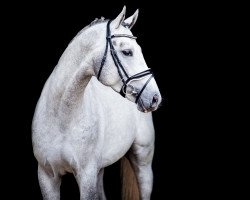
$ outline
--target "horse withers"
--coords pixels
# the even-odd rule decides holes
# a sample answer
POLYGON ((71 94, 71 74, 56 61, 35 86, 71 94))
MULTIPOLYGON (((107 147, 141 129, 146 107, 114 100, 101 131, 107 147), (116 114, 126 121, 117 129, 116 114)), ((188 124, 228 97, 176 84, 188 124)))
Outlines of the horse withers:
POLYGON ((161 101, 161 96, 151 70, 147 66, 140 48, 130 30, 136 22, 138 15, 138 10, 130 17, 125 20, 125 6, 121 13, 113 20, 97 19, 78 33, 70 43, 59 60, 57 65, 46 82, 36 107, 32 125, 32 138, 34 154, 38 162, 38 179, 44 200, 60 200, 60 192, 61 177, 68 172, 74 174, 80 190, 80 198, 85 200, 100 199, 106 199, 103 186, 103 178, 104 168, 123 158, 122 166, 123 170, 123 199, 139 199, 146 200, 150 199, 153 182, 152 163, 154 148, 154 130, 151 112, 157 109, 161 101), (130 175, 134 173, 136 178, 130 175))

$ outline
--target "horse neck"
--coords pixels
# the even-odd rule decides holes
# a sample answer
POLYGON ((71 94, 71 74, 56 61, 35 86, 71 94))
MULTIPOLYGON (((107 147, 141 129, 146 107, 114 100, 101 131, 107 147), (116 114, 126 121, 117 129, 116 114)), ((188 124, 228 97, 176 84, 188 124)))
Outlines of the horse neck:
POLYGON ((75 37, 66 49, 60 59, 57 65, 51 75, 49 82, 49 93, 48 95, 54 111, 57 116, 62 116, 66 115, 68 117, 77 110, 83 101, 84 93, 86 87, 91 78, 94 74, 93 69, 93 54, 92 56, 93 51, 96 47, 94 46, 99 42, 97 41, 102 33, 92 30, 87 30, 80 34, 75 37))

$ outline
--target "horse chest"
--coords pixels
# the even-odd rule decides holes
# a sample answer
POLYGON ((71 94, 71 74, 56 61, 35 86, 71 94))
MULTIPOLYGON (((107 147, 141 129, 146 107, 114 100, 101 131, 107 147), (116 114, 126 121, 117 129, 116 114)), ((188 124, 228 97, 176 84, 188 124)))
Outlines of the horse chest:
POLYGON ((128 120, 130 119, 123 118, 123 120, 118 120, 117 123, 110 124, 106 124, 105 129, 103 140, 102 151, 102 163, 103 167, 105 167, 111 164, 112 164, 121 158, 128 151, 132 144, 135 138, 135 126, 132 119, 128 120))

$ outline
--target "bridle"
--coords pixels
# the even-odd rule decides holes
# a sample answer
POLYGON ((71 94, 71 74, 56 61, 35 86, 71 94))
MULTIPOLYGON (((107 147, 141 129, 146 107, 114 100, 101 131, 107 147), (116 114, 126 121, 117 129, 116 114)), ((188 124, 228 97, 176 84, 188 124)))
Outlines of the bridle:
POLYGON ((107 24, 106 41, 106 45, 104 55, 102 59, 100 68, 97 77, 99 81, 99 79, 104 65, 106 60, 108 50, 108 46, 110 46, 110 52, 116 67, 117 67, 118 72, 121 79, 123 83, 123 85, 120 91, 120 94, 125 98, 126 94, 131 94, 136 95, 136 98, 135 103, 137 103, 142 93, 152 78, 154 77, 150 68, 146 70, 130 76, 128 74, 121 63, 119 59, 112 43, 112 38, 121 37, 125 37, 133 39, 136 39, 136 37, 131 35, 123 34, 117 34, 111 35, 110 26, 110 24, 112 20, 109 20, 107 24), (141 90, 139 92, 135 91, 134 87, 128 84, 133 80, 135 80, 143 78, 149 75, 151 75, 143 86, 141 90), (126 89, 130 87, 131 88, 131 92, 129 93, 126 89))

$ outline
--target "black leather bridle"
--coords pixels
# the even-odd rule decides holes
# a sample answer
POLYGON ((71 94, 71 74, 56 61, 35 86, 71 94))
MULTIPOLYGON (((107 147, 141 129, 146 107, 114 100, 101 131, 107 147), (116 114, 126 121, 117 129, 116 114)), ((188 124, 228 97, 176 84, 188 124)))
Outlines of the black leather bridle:
POLYGON ((120 93, 124 98, 127 93, 127 88, 130 87, 133 89, 132 94, 136 95, 136 98, 135 103, 137 103, 142 93, 152 78, 154 77, 150 68, 144 71, 138 73, 134 75, 130 76, 128 74, 121 63, 118 57, 111 40, 116 37, 127 37, 132 39, 136 39, 136 37, 131 35, 123 34, 117 34, 111 35, 110 26, 110 24, 112 20, 109 20, 107 24, 106 41, 106 46, 103 58, 102 59, 100 68, 97 77, 99 81, 99 79, 104 65, 106 60, 108 50, 108 46, 110 46, 110 52, 116 67, 117 67, 118 72, 121 79, 123 83, 123 85, 120 91, 120 93), (135 79, 139 79, 149 75, 151 75, 143 86, 141 90, 139 92, 135 91, 132 85, 129 85, 129 82, 135 79))

